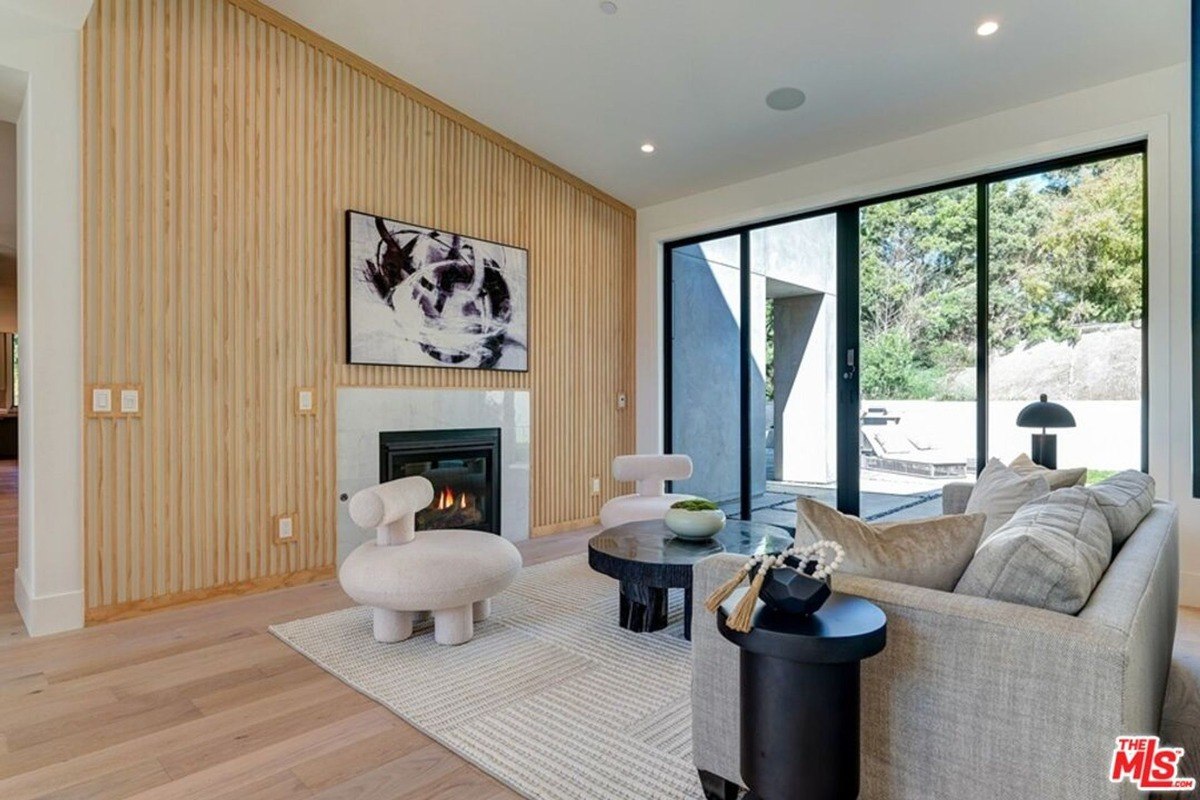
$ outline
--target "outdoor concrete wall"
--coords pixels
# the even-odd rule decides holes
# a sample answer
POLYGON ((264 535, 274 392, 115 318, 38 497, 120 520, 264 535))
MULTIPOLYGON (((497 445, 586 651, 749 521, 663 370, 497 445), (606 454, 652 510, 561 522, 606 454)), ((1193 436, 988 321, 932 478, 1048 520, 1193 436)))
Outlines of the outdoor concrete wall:
POLYGON ((676 252, 673 267, 674 304, 676 311, 686 309, 688 313, 674 315, 674 347, 672 367, 673 394, 671 450, 691 456, 695 467, 692 479, 673 484, 676 491, 694 494, 718 501, 735 497, 738 490, 737 466, 740 450, 738 415, 739 361, 738 299, 739 281, 737 268, 704 257, 701 246, 676 252))
POLYGON ((827 483, 836 478, 836 295, 836 216, 827 215, 759 229, 751 233, 752 271, 768 278, 768 295, 774 299, 774 477, 779 480, 827 483))
POLYGON ((836 297, 825 293, 774 299, 775 344, 774 475, 777 480, 819 483, 827 483, 836 480, 836 297))
MULTIPOLYGON (((691 480, 674 482, 674 490, 723 501, 737 498, 740 492, 740 296, 739 243, 734 237, 675 250, 672 276, 674 284, 673 417, 672 451, 691 455, 695 468, 691 480)), ((751 318, 764 325, 765 282, 760 278, 751 289, 751 318)), ((765 436, 751 436, 751 463, 765 464, 765 436)), ((765 399, 763 376, 760 367, 752 369, 751 396, 765 399)), ((761 401, 751 405, 757 406, 757 419, 752 419, 752 431, 766 431, 761 401)), ((758 468, 756 492, 765 490, 764 471, 758 468)))
POLYGON ((837 250, 836 215, 830 214, 751 231, 752 270, 768 278, 785 282, 812 292, 836 294, 836 266, 837 250))

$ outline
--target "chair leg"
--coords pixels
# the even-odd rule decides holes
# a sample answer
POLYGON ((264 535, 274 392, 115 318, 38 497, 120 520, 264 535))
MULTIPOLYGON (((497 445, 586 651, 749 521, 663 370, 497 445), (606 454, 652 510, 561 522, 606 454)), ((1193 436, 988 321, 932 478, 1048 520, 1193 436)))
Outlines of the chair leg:
POLYGON ((410 637, 412 633, 412 613, 382 608, 375 608, 373 616, 373 628, 374 638, 381 643, 392 643, 402 641, 410 637))
POLYGON ((474 603, 472 609, 474 622, 480 622, 485 620, 489 617, 491 609, 490 600, 486 598, 474 603))
POLYGON ((444 645, 455 645, 465 643, 473 637, 473 606, 469 604, 461 607, 434 611, 434 637, 436 643, 444 645))
POLYGON ((715 774, 704 770, 698 770, 703 791, 707 800, 737 800, 740 792, 738 785, 715 774))

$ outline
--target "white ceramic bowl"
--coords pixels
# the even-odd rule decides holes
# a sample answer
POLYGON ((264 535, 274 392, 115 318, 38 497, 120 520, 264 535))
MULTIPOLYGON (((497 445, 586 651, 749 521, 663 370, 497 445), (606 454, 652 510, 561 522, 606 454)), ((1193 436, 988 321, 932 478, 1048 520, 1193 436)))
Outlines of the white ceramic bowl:
POLYGON ((725 513, 721 509, 709 510, 692 510, 672 508, 665 513, 664 524, 679 538, 690 540, 702 540, 710 538, 715 535, 724 527, 726 519, 725 513))

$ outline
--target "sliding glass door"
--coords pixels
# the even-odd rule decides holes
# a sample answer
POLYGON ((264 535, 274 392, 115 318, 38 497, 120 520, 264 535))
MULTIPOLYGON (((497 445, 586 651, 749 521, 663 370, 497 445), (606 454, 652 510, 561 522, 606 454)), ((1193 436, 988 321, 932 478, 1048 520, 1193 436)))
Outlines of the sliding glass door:
POLYGON ((940 514, 943 484, 975 475, 977 452, 977 262, 976 189, 971 185, 914 195, 862 207, 859 226, 860 351, 860 514, 867 519, 912 518, 940 514))
POLYGON ((1147 468, 1145 144, 996 173, 665 245, 666 450, 691 454, 696 474, 673 488, 719 501, 730 516, 792 526, 797 496, 808 496, 876 521, 940 514, 942 486, 973 477, 991 455, 1008 461, 1029 449, 1029 430, 1016 427, 1017 411, 1043 394, 1071 409, 1078 427, 1058 432, 1061 465, 1088 466, 1093 479, 1123 468, 1147 468))
POLYGON ((1030 430, 1019 428, 1015 422, 1021 407, 1042 395, 1069 408, 1077 427, 1048 431, 1057 435, 1058 460, 1065 466, 1087 465, 1093 480, 1144 465, 1145 347, 1145 214, 1144 155, 1136 154, 1044 171, 992 183, 988 187, 988 399, 992 421, 988 431, 988 452, 1005 461, 1030 450, 1030 430))
POLYGON ((836 215, 830 214, 757 229, 749 232, 751 317, 751 381, 750 414, 754 432, 749 456, 753 476, 750 514, 754 520, 790 526, 794 524, 796 495, 806 495, 837 505, 837 423, 838 359, 837 236, 836 215))

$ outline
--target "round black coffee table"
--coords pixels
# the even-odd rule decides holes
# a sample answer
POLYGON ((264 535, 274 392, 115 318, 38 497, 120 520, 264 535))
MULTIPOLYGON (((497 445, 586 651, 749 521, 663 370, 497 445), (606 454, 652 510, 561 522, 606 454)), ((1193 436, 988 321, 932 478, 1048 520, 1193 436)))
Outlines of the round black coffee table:
POLYGON ((607 529, 592 538, 588 545, 589 564, 594 570, 620 580, 620 626, 633 632, 659 631, 667 625, 668 590, 673 588, 685 589, 684 636, 691 639, 692 569, 695 563, 710 555, 725 552, 743 555, 780 551, 792 545, 793 537, 782 528, 762 523, 728 520, 723 530, 711 539, 697 542, 677 538, 660 519, 629 523, 607 529))
POLYGON ((860 662, 882 651, 886 643, 886 616, 880 608, 863 598, 833 593, 818 612, 806 618, 774 611, 759 602, 747 634, 727 628, 727 619, 745 592, 743 588, 732 595, 718 610, 717 622, 721 635, 740 648, 741 776, 750 790, 746 800, 788 800, 802 796, 808 800, 852 800, 859 795, 860 767, 860 662))

